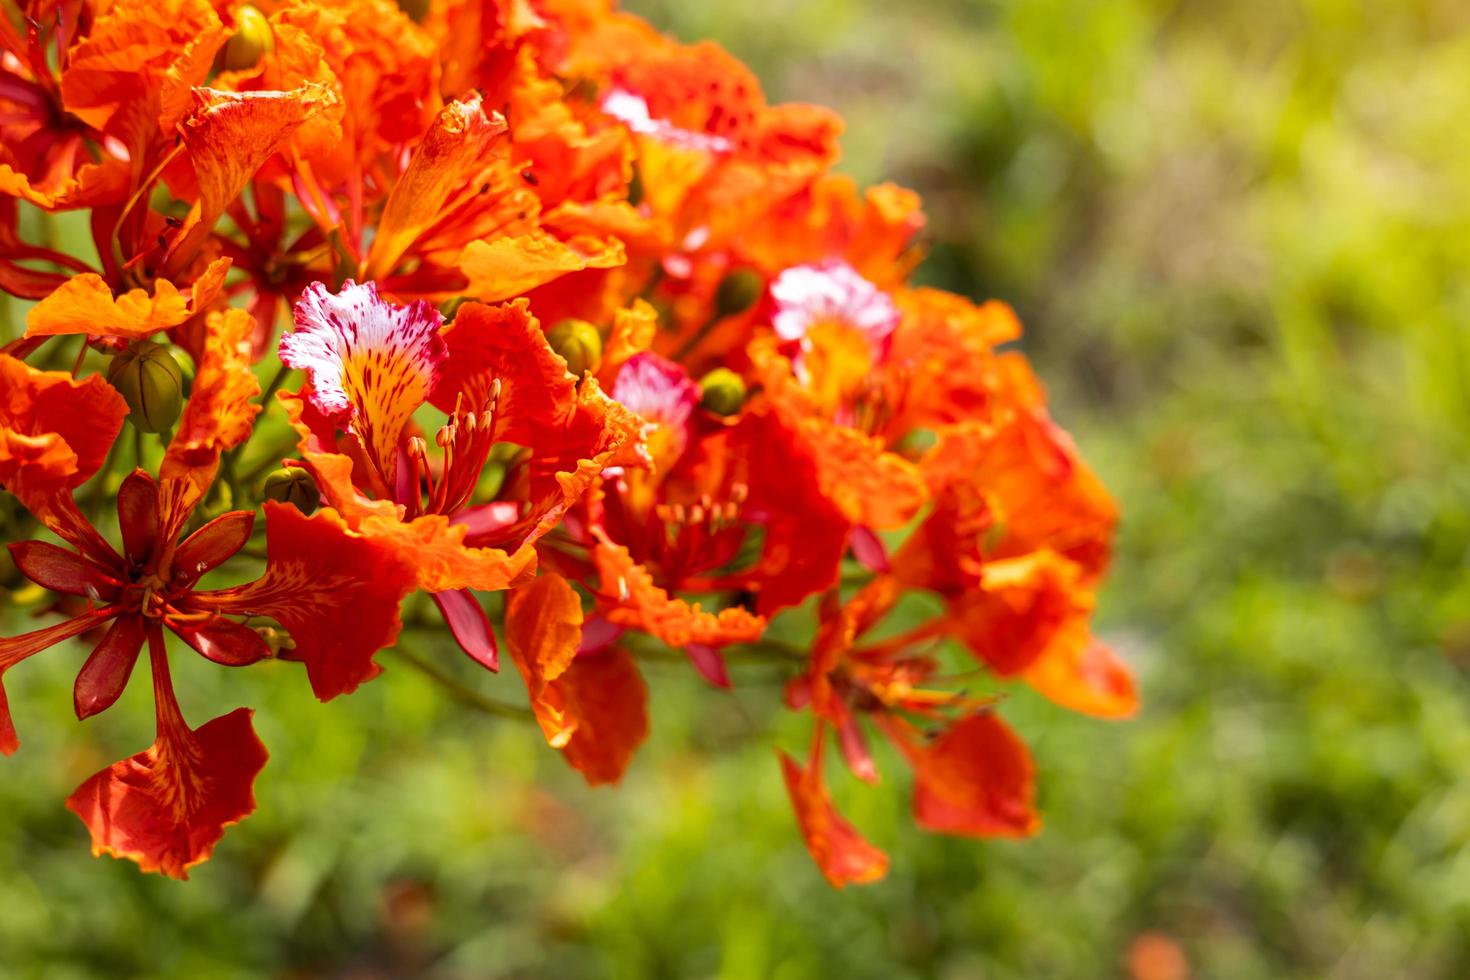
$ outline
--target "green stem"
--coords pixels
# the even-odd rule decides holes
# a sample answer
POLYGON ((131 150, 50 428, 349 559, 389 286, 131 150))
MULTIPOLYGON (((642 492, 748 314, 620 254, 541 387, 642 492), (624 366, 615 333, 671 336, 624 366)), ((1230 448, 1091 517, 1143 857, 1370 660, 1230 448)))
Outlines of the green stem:
POLYGON ((391 649, 394 654, 442 687, 455 700, 468 707, 489 715, 520 721, 533 721, 534 716, 530 709, 496 700, 470 688, 432 661, 407 647, 400 645, 391 649))

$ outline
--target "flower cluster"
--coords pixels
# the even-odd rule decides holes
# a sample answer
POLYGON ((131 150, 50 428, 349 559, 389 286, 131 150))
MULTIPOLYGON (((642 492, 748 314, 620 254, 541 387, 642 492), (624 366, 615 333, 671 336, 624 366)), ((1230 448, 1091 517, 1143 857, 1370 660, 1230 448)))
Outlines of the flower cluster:
MULTIPOLYGON (((156 743, 90 777, 68 801, 103 851, 182 878, 253 805, 253 781, 267 760, 245 707, 191 729, 170 684, 170 659, 187 648, 226 668, 272 659, 299 662, 318 699, 343 696, 380 673, 374 656, 396 645, 403 608, 434 618, 474 662, 496 672, 503 641, 546 741, 593 784, 618 782, 649 729, 639 656, 678 650, 711 687, 730 686, 730 659, 770 660, 786 671, 785 705, 812 718, 809 752, 778 758, 808 850, 834 886, 881 877, 887 859, 833 808, 823 773, 829 738, 851 775, 878 780, 869 738, 884 736, 913 770, 915 821, 942 833, 1018 836, 1037 830, 1032 759, 977 679, 1020 679, 1065 708, 1109 718, 1135 709, 1130 673, 1088 630, 1094 590, 1106 564, 1116 509, 1047 408, 1015 341, 1021 330, 1010 309, 908 284, 924 220, 915 194, 889 184, 863 190, 834 171, 841 120, 817 106, 768 103, 752 73, 714 44, 679 44, 598 0, 7 0, 0 2, 0 289, 34 303, 0 356, 0 484, 20 503, 3 528, 14 570, 60 622, 0 642, 0 674, 59 642, 81 637, 93 648, 75 679, 75 714, 84 720, 116 702, 146 647, 157 715, 156 743), (941 650, 964 648, 979 669, 946 675, 941 650)), ((0 751, 18 748, 9 707, 0 691, 0 751)))

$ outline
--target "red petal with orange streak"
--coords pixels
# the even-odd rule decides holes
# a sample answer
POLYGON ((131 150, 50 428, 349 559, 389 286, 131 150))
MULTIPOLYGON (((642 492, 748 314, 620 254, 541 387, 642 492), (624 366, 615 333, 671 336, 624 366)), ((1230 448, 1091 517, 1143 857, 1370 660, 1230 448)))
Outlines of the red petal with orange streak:
POLYGON ((974 837, 1027 837, 1039 831, 1040 819, 1034 808, 1034 764, 1023 742, 993 712, 986 711, 961 719, 929 744, 919 744, 911 732, 900 735, 899 742, 916 772, 914 808, 918 825, 934 831, 974 837))
POLYGON ((415 584, 414 571, 393 551, 367 536, 351 531, 336 512, 326 509, 308 518, 291 506, 269 501, 264 505, 267 521, 267 563, 265 575, 254 583, 214 592, 195 592, 184 604, 189 608, 243 615, 261 615, 273 618, 291 634, 297 659, 303 660, 315 695, 324 701, 353 690, 377 673, 372 658, 377 651, 392 644, 400 631, 399 603, 415 584))
POLYGON ((641 630, 659 639, 670 647, 681 648, 693 644, 715 647, 758 639, 766 626, 766 619, 737 606, 725 609, 716 614, 702 610, 698 603, 692 604, 671 596, 655 584, 649 572, 634 561, 626 548, 610 541, 599 532, 599 542, 594 549, 593 558, 600 581, 599 596, 605 618, 615 624, 641 630))
POLYGON ((565 694, 556 682, 566 671, 576 655, 581 636, 583 617, 580 598, 564 578, 544 572, 527 585, 512 592, 507 601, 505 617, 506 640, 512 658, 526 681, 533 711, 549 744, 557 748, 564 747, 577 729, 578 719, 568 708, 565 694))
POLYGON ((448 352, 430 400, 439 408, 452 411, 458 399, 473 410, 488 403, 492 384, 498 380, 500 387, 496 406, 495 439, 529 447, 534 452, 528 464, 530 506, 524 519, 482 543, 523 546, 550 530, 620 451, 636 441, 643 428, 639 418, 602 393, 594 379, 579 383, 567 373, 564 360, 551 349, 524 299, 501 306, 466 303, 443 335, 448 352))
POLYGON ((806 845, 821 872, 831 885, 837 888, 879 880, 887 873, 888 859, 885 853, 868 842, 834 807, 822 779, 820 761, 805 768, 785 753, 777 751, 784 779, 806 845))
POLYGON ((186 880, 188 869, 208 859, 226 829, 254 811, 253 783, 269 756, 251 726, 252 710, 243 707, 191 730, 177 714, 171 721, 161 717, 158 738, 152 747, 93 775, 67 801, 67 806, 86 823, 91 833, 95 856, 106 854, 135 861, 142 870, 186 880))
POLYGON ((565 420, 577 401, 577 381, 567 373, 565 361, 552 350, 526 299, 498 306, 470 302, 460 307, 453 322, 441 333, 447 352, 440 368, 429 400, 444 412, 453 411, 458 397, 463 396, 466 409, 476 411, 488 401, 493 382, 499 381, 500 389, 496 407, 496 438, 534 448, 537 435, 565 420))
POLYGON ((569 764, 581 772, 590 785, 618 783, 637 749, 648 734, 647 689, 632 657, 621 649, 613 648, 595 653, 583 653, 575 658, 568 669, 555 683, 578 725, 562 751, 569 764))

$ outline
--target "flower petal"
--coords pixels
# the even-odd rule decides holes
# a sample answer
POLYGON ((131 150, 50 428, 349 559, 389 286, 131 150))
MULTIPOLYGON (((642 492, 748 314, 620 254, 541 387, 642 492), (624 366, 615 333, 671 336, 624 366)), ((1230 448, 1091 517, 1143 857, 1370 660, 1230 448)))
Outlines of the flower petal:
POLYGON ((491 147, 508 129, 500 114, 486 115, 478 92, 465 99, 447 104, 414 152, 406 170, 396 181, 384 207, 368 259, 366 276, 373 280, 390 273, 412 242, 438 220, 448 199, 469 184, 476 173, 484 167, 491 147))
POLYGON ((267 521, 267 563, 265 576, 252 583, 214 592, 194 592, 187 602, 190 609, 272 617, 292 635, 296 657, 304 662, 315 695, 323 701, 352 691, 377 673, 372 658, 377 651, 394 643, 401 626, 398 605, 414 584, 414 573, 396 554, 366 536, 351 531, 337 513, 326 509, 308 518, 291 506, 269 501, 264 505, 267 521))
POLYGON ((0 352, 0 483, 29 507, 51 493, 73 489, 90 479, 100 468, 120 429, 128 408, 120 395, 97 374, 77 382, 68 372, 43 372, 0 352))
POLYGON ((1102 718, 1121 719, 1133 716, 1139 708, 1139 698, 1131 670, 1110 648, 1094 638, 1088 637, 1082 643, 1056 645, 1025 672, 1025 679, 1037 691, 1056 703, 1072 710, 1102 718))
POLYGON ((116 296, 103 278, 91 272, 72 277, 33 307, 27 315, 26 337, 81 334, 95 338, 113 337, 129 340, 141 340, 184 323, 216 298, 230 264, 229 258, 220 258, 211 263, 190 288, 182 291, 167 279, 155 280, 152 295, 140 287, 116 296))
POLYGON ((240 550, 248 541, 254 528, 255 514, 248 511, 232 511, 205 524, 183 541, 176 550, 172 562, 172 587, 176 590, 190 589, 207 572, 217 567, 240 550))
POLYGON ((164 483, 187 482, 183 505, 191 509, 213 482, 223 451, 243 443, 250 435, 260 407, 253 402, 261 390, 250 368, 251 340, 256 321, 247 310, 231 309, 207 316, 204 346, 191 392, 175 434, 168 447, 159 474, 164 483))
POLYGON ((400 437, 412 413, 427 400, 447 351, 439 335, 441 316, 426 300, 400 306, 380 299, 375 283, 358 284, 349 279, 335 296, 320 281, 309 285, 295 307, 295 330, 284 335, 279 345, 282 363, 306 371, 312 383, 312 403, 319 411, 356 433, 388 485, 392 486, 400 437))
POLYGON ((140 615, 121 615, 115 620, 77 675, 74 687, 74 708, 78 719, 83 720, 110 707, 123 693, 145 639, 145 620, 140 615))
POLYGON ((498 647, 488 618, 472 592, 467 589, 454 590, 431 593, 431 597, 443 616, 451 634, 464 652, 477 663, 493 672, 499 671, 498 647))
POLYGON ((193 167, 201 208, 197 226, 208 231, 264 163, 304 124, 336 103, 339 97, 329 86, 309 83, 289 92, 230 92, 207 88, 193 88, 194 107, 179 129, 182 141, 193 167))
POLYGON ((8 546, 13 562, 25 577, 50 591, 79 596, 88 596, 101 601, 110 601, 116 598, 120 585, 105 568, 82 555, 47 542, 37 541, 12 542, 8 546))
POLYGON ((784 779, 806 845, 821 872, 831 885, 837 888, 879 880, 886 874, 888 863, 887 855, 867 841, 834 807, 822 778, 819 756, 806 768, 785 753, 777 751, 784 779))
POLYGON ((576 727, 562 751, 569 764, 581 772, 590 785, 615 784, 621 779, 638 747, 648 735, 647 689, 632 657, 622 649, 614 648, 592 653, 580 653, 554 684, 560 690, 567 712, 576 719, 576 727))
POLYGON ((635 562, 626 548, 611 541, 598 530, 599 539, 592 556, 600 579, 599 598, 604 617, 613 624, 643 630, 673 648, 686 648, 690 645, 713 647, 759 639, 766 625, 766 619, 738 606, 711 613, 675 597, 655 584, 650 573, 635 562))
POLYGON ((90 828, 95 856, 106 854, 135 861, 142 870, 185 880, 188 868, 207 860, 226 829, 254 811, 253 783, 269 756, 251 726, 252 710, 241 707, 194 730, 186 725, 169 690, 159 710, 158 736, 152 747, 98 772, 79 787, 65 803, 90 828))
POLYGON ((265 641, 257 631, 221 616, 215 615, 200 621, 190 620, 186 621, 170 617, 166 624, 193 649, 207 659, 224 666, 244 666, 269 657, 271 652, 265 641))
POLYGON ((615 239, 599 239, 585 234, 564 242, 542 230, 524 235, 472 242, 464 248, 459 260, 459 268, 469 280, 464 292, 484 302, 491 303, 510 299, 569 273, 589 269, 613 268, 625 264, 626 256, 623 244, 615 239))
POLYGON ((914 768, 916 776, 914 808, 918 825, 940 832, 977 837, 1025 837, 1038 832, 1041 820, 1034 810, 1034 764, 1024 744, 993 712, 985 711, 964 718, 927 745, 918 744, 911 732, 901 735, 898 741, 914 768))
POLYGON ((563 691, 553 683, 568 669, 577 653, 583 618, 581 600, 564 578, 544 572, 526 586, 512 591, 507 599, 505 625, 508 648, 527 685, 533 711, 549 743, 557 749, 565 746, 576 730, 577 718, 568 715, 563 691))

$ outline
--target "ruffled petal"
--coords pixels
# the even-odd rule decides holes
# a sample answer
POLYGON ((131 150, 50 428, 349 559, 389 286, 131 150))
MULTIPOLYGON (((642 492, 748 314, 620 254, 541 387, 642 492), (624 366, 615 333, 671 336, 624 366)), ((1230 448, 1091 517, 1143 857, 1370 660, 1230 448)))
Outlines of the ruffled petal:
POLYGON ((918 825, 934 831, 976 837, 1025 837, 1040 830, 1040 818, 1034 808, 1034 764, 1023 742, 991 711, 971 715, 950 726, 936 740, 923 745, 914 733, 900 729, 899 743, 916 772, 914 810, 918 825))
POLYGON ((252 711, 243 707, 191 730, 180 713, 170 685, 162 639, 156 632, 150 635, 158 712, 157 739, 152 747, 97 773, 80 786, 65 804, 90 828, 95 856, 110 855, 135 861, 142 870, 184 880, 188 869, 208 859, 226 827, 239 822, 256 808, 252 784, 269 756, 251 726, 252 711))
POLYGON ((218 295, 231 262, 227 257, 211 263, 190 288, 181 290, 167 279, 156 279, 151 295, 143 289, 134 289, 116 296, 102 277, 90 272, 74 276, 34 306, 27 315, 26 337, 80 334, 90 337, 141 340, 177 326, 207 307, 218 295))
MULTIPOLYGON (((823 781, 819 754, 805 767, 783 752, 777 752, 783 775, 804 841, 819 869, 831 885, 837 888, 879 880, 887 873, 888 855, 867 841, 834 807, 823 781)), ((819 738, 817 752, 821 753, 819 738)))
POLYGON ((568 712, 564 692, 554 682, 566 672, 576 655, 580 641, 583 616, 580 598, 568 583, 557 574, 543 573, 526 586, 513 591, 507 600, 505 627, 508 648, 527 685, 533 711, 549 744, 557 748, 565 747, 577 728, 577 718, 568 712))
POLYGON ((388 274, 415 239, 438 220, 450 197, 461 192, 484 167, 492 146, 508 129, 500 114, 486 115, 478 93, 445 106, 415 151, 406 170, 395 183, 384 208, 368 258, 366 277, 376 279, 388 274))
POLYGON ((402 626, 397 607, 416 582, 412 569, 393 552, 368 536, 351 531, 339 515, 328 509, 307 518, 293 507, 271 501, 264 504, 267 521, 267 563, 265 575, 254 583, 214 592, 195 592, 186 602, 190 608, 231 614, 269 616, 287 630, 295 644, 295 657, 303 661, 315 695, 323 701, 352 691, 376 673, 373 654, 394 642, 402 626))
POLYGON ((675 597, 656 585, 650 573, 634 561, 626 548, 611 541, 598 531, 598 542, 594 549, 593 560, 599 576, 599 604, 605 619, 617 625, 642 630, 674 648, 684 648, 692 644, 707 647, 716 647, 759 639, 766 625, 765 618, 740 607, 731 607, 714 614, 675 597))
POLYGON ((311 402, 317 410, 357 434, 384 479, 391 487, 396 470, 398 444, 410 416, 427 400, 447 351, 439 335, 441 317, 431 303, 420 301, 401 306, 380 299, 375 283, 358 284, 349 279, 335 296, 320 281, 307 287, 294 311, 295 330, 284 335, 279 345, 282 363, 306 371, 312 383, 311 402))
POLYGON ((253 402, 261 390, 250 368, 251 340, 256 323, 248 310, 232 309, 207 316, 205 344, 191 392, 174 436, 167 449, 160 471, 162 481, 188 483, 187 505, 190 509, 212 484, 223 452, 248 440, 260 407, 253 402))
POLYGON ((541 230, 523 235, 471 242, 464 249, 459 260, 459 269, 469 280, 464 292, 484 302, 494 303, 517 296, 569 273, 589 269, 613 268, 626 263, 626 253, 621 240, 578 235, 565 242, 541 230))
POLYGON ((263 165, 307 122, 338 102, 336 91, 321 84, 308 84, 289 92, 230 92, 207 88, 193 88, 193 108, 178 130, 193 167, 200 207, 196 226, 207 231, 263 165))
POLYGON ((101 376, 93 375, 79 381, 66 372, 43 372, 0 352, 0 483, 27 504, 49 493, 73 489, 91 478, 103 464, 128 412, 125 402, 101 376))

